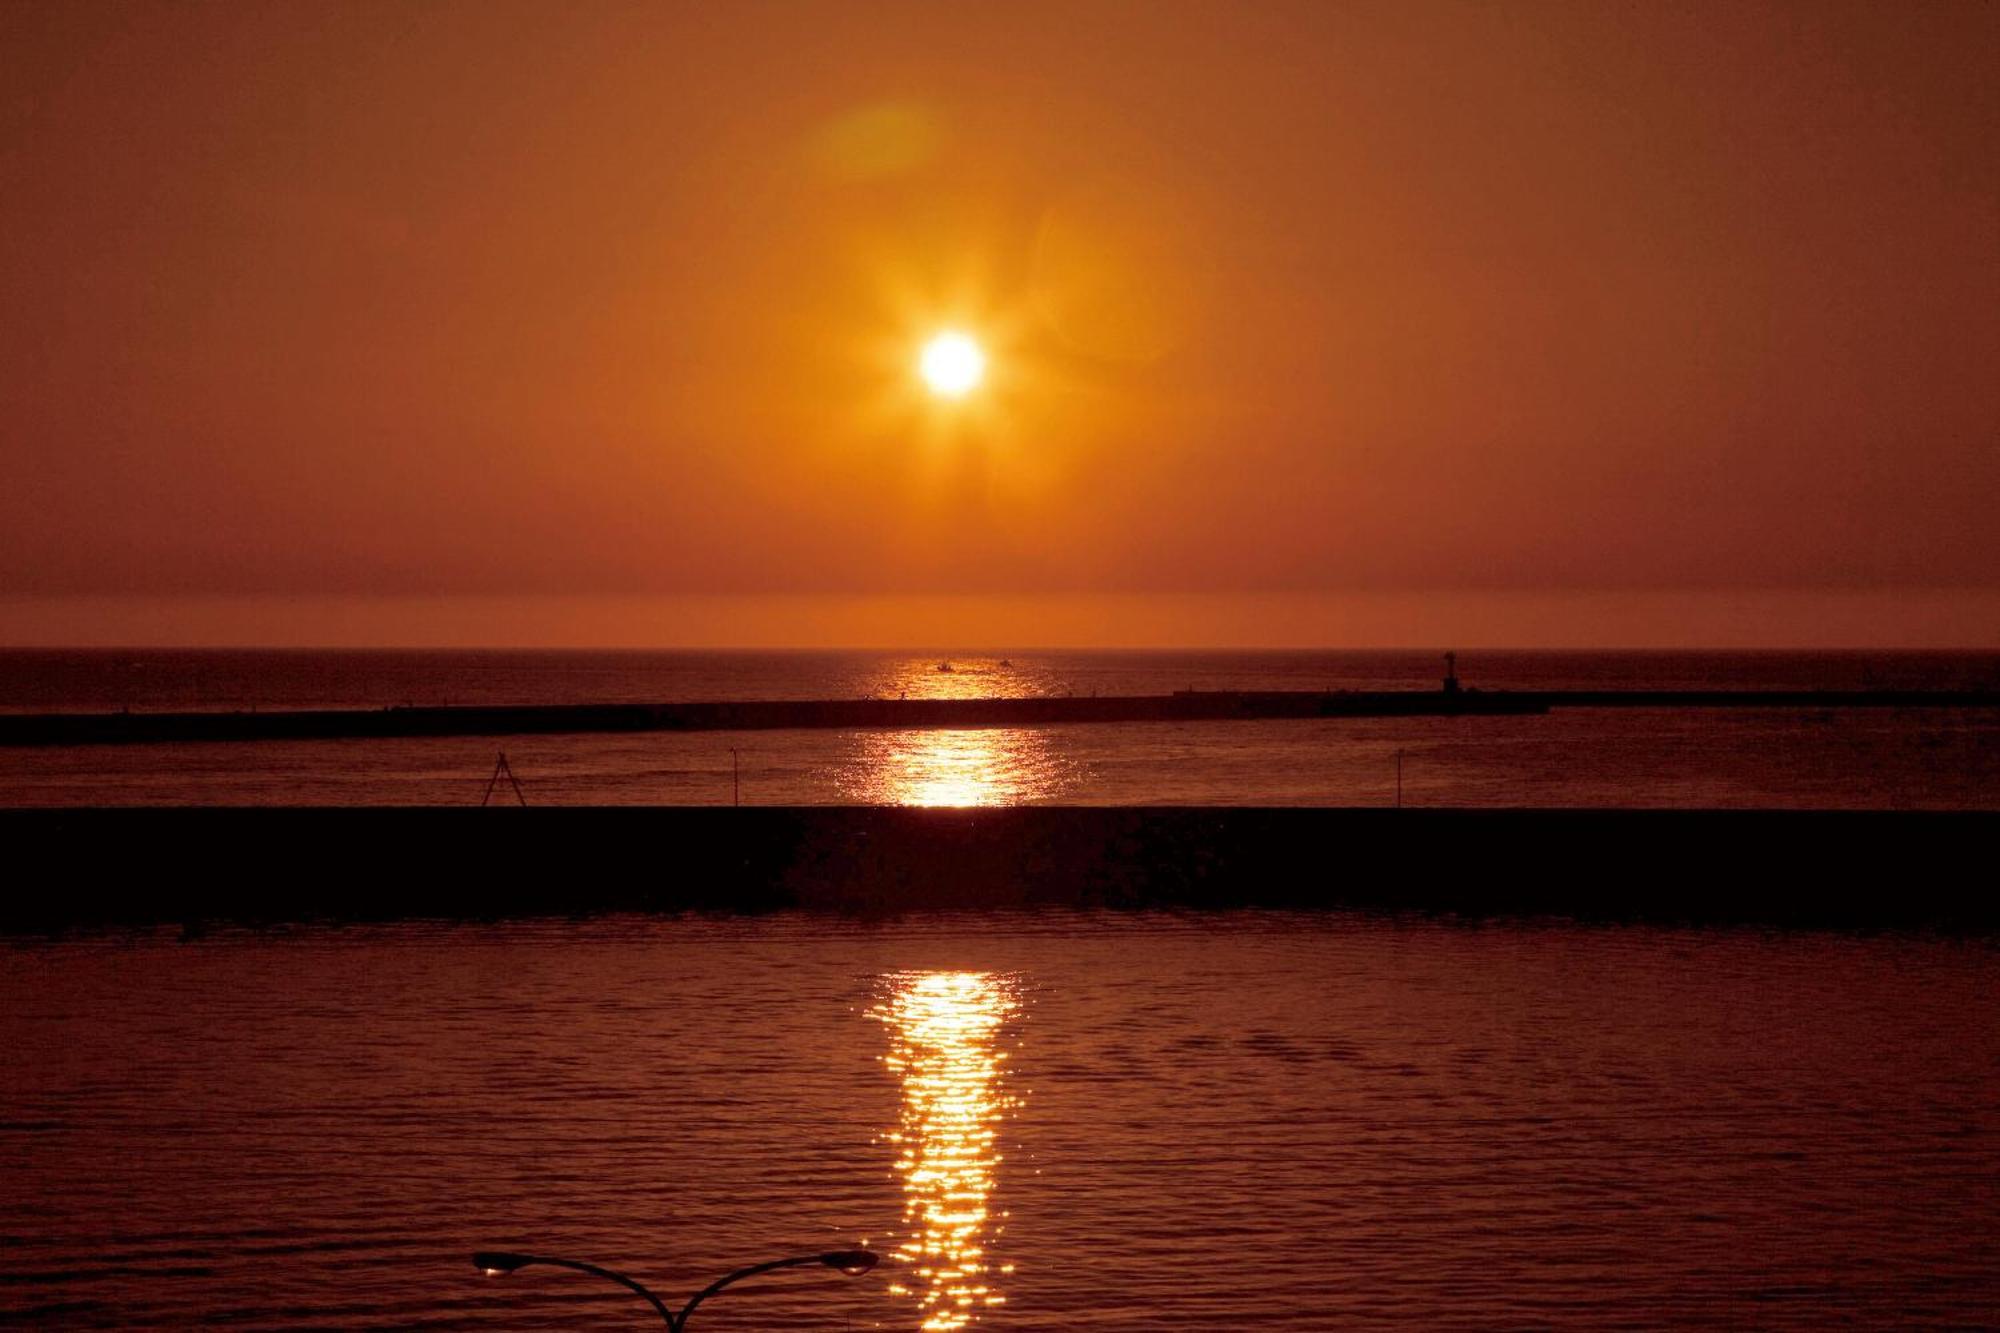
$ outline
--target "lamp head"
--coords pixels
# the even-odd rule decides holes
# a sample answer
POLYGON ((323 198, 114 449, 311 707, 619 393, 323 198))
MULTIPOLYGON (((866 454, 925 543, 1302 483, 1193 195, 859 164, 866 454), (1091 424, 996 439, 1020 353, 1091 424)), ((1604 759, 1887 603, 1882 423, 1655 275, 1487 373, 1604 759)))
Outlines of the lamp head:
POLYGON ((530 1262, 527 1256, 506 1252, 475 1252, 472 1257, 473 1264, 491 1276, 498 1276, 511 1273, 530 1262))
POLYGON ((820 1262, 849 1276, 859 1276, 868 1272, 878 1264, 879 1256, 867 1250, 847 1250, 826 1253, 820 1256, 820 1262))

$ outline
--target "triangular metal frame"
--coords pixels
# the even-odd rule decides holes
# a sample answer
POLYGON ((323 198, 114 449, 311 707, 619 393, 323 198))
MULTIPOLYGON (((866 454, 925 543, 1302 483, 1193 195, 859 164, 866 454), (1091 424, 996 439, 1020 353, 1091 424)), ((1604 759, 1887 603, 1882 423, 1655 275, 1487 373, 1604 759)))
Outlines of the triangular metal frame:
POLYGON ((499 752, 495 768, 481 801, 482 808, 488 805, 500 779, 504 775, 512 786, 520 805, 525 808, 528 804, 522 787, 514 773, 504 752, 499 752))

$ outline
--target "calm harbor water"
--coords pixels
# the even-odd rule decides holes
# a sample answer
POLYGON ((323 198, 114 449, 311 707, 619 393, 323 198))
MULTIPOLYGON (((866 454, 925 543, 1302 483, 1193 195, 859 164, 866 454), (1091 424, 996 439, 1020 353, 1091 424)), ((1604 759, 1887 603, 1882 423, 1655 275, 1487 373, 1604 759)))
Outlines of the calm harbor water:
MULTIPOLYGON (((1437 805, 2000 808, 2000 710, 1586 710, 1526 718, 1420 718, 892 732, 827 731, 458 738, 0 750, 0 805, 153 804, 460 804, 479 801, 502 747, 536 804, 720 804, 740 793, 748 803, 1377 805, 1394 801, 1399 750, 1407 801, 1437 805)), ((701 699, 1167 692, 1177 689, 1434 688, 1443 663, 1432 653, 803 653, 35 652, 0 652, 0 711, 380 707, 403 703, 517 704, 701 699)), ((1484 653, 1461 657, 1467 682, 1489 688, 2000 688, 2000 654, 1484 653)))
POLYGON ((864 925, 793 916, 746 922, 624 920, 498 927, 425 926, 16 943, 0 950, 0 1325, 37 1328, 614 1329, 644 1327, 647 1310, 617 1289, 549 1271, 483 1279, 465 1257, 476 1246, 530 1247, 614 1265, 681 1296, 737 1263, 864 1242, 890 1257, 866 1278, 802 1271, 742 1286, 703 1308, 698 1329, 1023 1329, 1978 1326, 2000 1312, 2000 953, 1989 940, 1521 924, 1479 926, 1243 914, 1210 918, 952 917, 864 925))

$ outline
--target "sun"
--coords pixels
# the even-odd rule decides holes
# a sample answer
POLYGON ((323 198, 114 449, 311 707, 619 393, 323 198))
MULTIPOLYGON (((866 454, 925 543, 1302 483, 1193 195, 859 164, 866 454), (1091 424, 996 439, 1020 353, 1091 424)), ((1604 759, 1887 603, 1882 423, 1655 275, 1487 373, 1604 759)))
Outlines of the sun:
POLYGON ((956 398, 964 395, 979 384, 985 372, 986 358, 978 343, 964 333, 947 331, 938 333, 924 345, 919 361, 919 373, 932 392, 940 396, 956 398))

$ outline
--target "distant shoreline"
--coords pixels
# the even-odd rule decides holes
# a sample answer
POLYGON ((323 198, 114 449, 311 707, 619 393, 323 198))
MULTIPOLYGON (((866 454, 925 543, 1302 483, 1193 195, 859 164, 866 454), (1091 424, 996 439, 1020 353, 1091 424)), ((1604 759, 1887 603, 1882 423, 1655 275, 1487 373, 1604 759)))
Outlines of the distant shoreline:
POLYGON ((980 809, 831 807, 195 808, 0 810, 0 833, 16 871, 0 897, 0 929, 16 935, 94 927, 424 919, 488 920, 615 913, 823 911, 864 915, 1002 909, 1349 910, 1714 924, 2000 931, 2000 895, 1989 886, 1992 848, 2000 845, 2000 812, 1368 809, 1029 806, 980 809))

